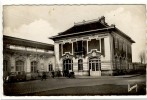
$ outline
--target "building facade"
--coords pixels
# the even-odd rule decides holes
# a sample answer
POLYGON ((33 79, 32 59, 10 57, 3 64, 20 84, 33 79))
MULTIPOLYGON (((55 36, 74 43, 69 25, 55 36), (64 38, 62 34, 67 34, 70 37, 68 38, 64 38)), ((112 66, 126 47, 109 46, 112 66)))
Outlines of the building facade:
POLYGON ((29 78, 30 75, 30 78, 33 74, 44 71, 44 72, 48 72, 53 70, 55 65, 54 51, 54 47, 53 45, 39 42, 22 39, 8 36, 3 36, 3 69, 4 77, 6 76, 11 72, 25 72, 29 78))
POLYGON ((62 32, 55 36, 49 38, 53 40, 54 40, 54 47, 56 64, 55 66, 55 70, 59 70, 62 71, 67 70, 72 71, 77 75, 101 76, 106 75, 113 75, 121 73, 121 71, 126 71, 131 69, 132 67, 132 51, 131 47, 132 43, 135 43, 132 39, 113 25, 109 26, 105 21, 105 17, 103 15, 101 18, 94 20, 87 21, 83 21, 78 23, 74 23, 74 26, 62 32))

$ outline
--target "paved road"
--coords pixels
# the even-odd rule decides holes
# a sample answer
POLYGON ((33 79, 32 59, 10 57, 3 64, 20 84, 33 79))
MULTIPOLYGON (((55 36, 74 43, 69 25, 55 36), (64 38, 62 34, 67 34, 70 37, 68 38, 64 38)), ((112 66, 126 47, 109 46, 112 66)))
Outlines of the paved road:
POLYGON ((14 83, 10 83, 4 84, 4 90, 5 94, 13 95, 18 94, 23 94, 36 92, 43 91, 51 90, 56 89, 68 87, 85 86, 100 85, 105 84, 109 84, 124 85, 136 83, 144 82, 146 81, 145 79, 145 75, 140 75, 142 76, 129 77, 125 78, 121 77, 108 77, 92 78, 81 78, 83 79, 79 78, 72 79, 64 78, 57 78, 53 79, 51 78, 43 81, 39 80, 24 82, 14 83))

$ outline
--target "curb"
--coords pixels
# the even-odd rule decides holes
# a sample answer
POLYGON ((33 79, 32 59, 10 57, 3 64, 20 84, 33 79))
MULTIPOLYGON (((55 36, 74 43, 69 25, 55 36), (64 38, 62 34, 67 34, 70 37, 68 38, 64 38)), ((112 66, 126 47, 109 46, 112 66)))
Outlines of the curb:
MULTIPOLYGON (((127 78, 131 77, 140 76, 140 74, 135 74, 137 75, 132 75, 124 76, 120 76, 123 78, 127 78)), ((116 75, 116 77, 117 77, 117 76, 116 75)), ((118 75, 118 77, 119 77, 119 76, 118 75)))
POLYGON ((131 77, 140 76, 140 74, 135 74, 137 75, 129 75, 117 76, 105 76, 93 77, 89 76, 91 77, 84 77, 78 76, 80 77, 76 77, 74 78, 81 79, 96 79, 109 78, 127 78, 131 77))

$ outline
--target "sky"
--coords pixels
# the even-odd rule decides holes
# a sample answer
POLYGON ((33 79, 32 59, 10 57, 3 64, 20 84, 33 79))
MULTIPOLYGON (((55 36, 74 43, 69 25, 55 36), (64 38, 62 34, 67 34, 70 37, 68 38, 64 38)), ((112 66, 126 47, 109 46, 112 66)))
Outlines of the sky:
POLYGON ((66 30, 74 25, 74 22, 80 22, 84 20, 88 20, 97 19, 101 17, 101 16, 105 16, 106 21, 108 25, 115 24, 117 28, 118 28, 133 39, 136 43, 135 42, 132 46, 132 54, 133 62, 139 62, 139 57, 138 57, 140 52, 145 49, 147 37, 146 32, 147 32, 146 25, 146 12, 145 5, 71 5, 35 5, 27 6, 29 5, 17 6, 5 6, 7 5, 3 6, 3 34, 9 36, 17 37, 19 38, 37 41, 45 43, 53 44, 54 42, 48 38, 66 30))

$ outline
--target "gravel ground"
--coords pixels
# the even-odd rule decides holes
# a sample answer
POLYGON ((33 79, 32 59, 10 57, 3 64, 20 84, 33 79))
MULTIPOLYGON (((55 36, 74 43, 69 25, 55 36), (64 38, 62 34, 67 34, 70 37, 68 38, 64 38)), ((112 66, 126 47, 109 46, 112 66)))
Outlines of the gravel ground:
POLYGON ((141 83, 138 85, 138 89, 137 93, 135 89, 130 92, 128 92, 128 86, 126 85, 120 85, 106 84, 102 85, 90 86, 83 86, 73 87, 58 89, 46 91, 34 93, 26 94, 24 95, 31 96, 66 96, 64 95, 73 96, 89 95, 144 95, 146 94, 145 87, 145 83, 141 83))
POLYGON ((139 86, 138 91, 137 93, 135 92, 131 94, 141 94, 139 95, 145 94, 145 86, 146 79, 145 75, 139 75, 141 76, 129 77, 124 77, 126 78, 120 77, 113 77, 87 78, 74 78, 76 79, 60 78, 48 79, 43 81, 39 80, 30 81, 24 82, 8 83, 4 83, 3 86, 4 95, 9 96, 16 96, 26 95, 31 96, 36 95, 36 96, 61 95, 127 95, 132 93, 129 93, 128 92, 128 86, 126 85, 131 84, 131 85, 135 84, 138 84, 139 86))

